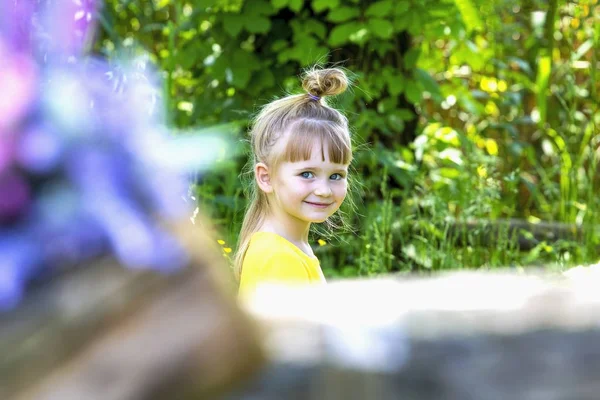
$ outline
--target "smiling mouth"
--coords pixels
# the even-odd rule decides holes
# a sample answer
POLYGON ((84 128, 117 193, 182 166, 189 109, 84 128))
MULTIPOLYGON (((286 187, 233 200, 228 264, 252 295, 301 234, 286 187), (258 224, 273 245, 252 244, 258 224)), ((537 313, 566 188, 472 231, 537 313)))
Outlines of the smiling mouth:
POLYGON ((305 202, 308 204, 316 207, 325 208, 329 206, 334 203, 319 203, 305 202))

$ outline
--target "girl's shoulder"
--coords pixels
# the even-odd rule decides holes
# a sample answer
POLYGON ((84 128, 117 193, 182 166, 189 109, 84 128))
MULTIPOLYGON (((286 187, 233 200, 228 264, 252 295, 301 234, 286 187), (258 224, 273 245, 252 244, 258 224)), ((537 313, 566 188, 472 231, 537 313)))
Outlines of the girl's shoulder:
POLYGON ((300 259, 309 263, 318 262, 317 258, 313 255, 308 255, 295 245, 283 237, 273 232, 262 231, 260 232, 255 232, 251 237, 248 252, 257 253, 264 257, 283 256, 287 256, 300 259))
POLYGON ((283 237, 271 232, 258 232, 251 236, 250 243, 244 258, 240 282, 240 293, 251 292, 259 283, 268 281, 296 283, 322 283, 326 281, 323 275, 317 258, 306 254, 293 244, 283 237))

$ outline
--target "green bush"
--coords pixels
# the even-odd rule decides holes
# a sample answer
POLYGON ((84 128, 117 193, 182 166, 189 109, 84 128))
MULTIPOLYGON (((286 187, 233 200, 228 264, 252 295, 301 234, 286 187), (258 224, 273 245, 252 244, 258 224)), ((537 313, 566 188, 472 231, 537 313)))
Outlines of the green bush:
POLYGON ((299 90, 297 75, 306 67, 316 63, 346 67, 354 80, 354 88, 338 99, 335 105, 344 110, 350 120, 357 149, 353 175, 361 202, 351 215, 355 232, 335 236, 320 232, 314 237, 328 243, 316 248, 328 276, 372 275, 381 273, 549 263, 564 265, 595 261, 599 243, 600 201, 596 195, 599 183, 597 150, 600 143, 599 81, 597 76, 600 27, 597 0, 582 0, 576 5, 557 1, 409 0, 360 1, 356 0, 155 0, 108 0, 102 12, 103 29, 96 44, 97 51, 114 58, 121 52, 146 52, 164 72, 167 95, 165 102, 176 128, 204 127, 235 122, 227 133, 239 146, 194 187, 198 204, 217 224, 227 244, 233 246, 245 204, 239 173, 245 161, 247 122, 259 106, 287 92, 299 90), (488 223, 510 218, 571 223, 585 231, 579 240, 541 241, 529 251, 520 250, 515 230, 497 229, 492 240, 484 240, 488 223), (477 228, 459 228, 468 221, 481 221, 477 228))

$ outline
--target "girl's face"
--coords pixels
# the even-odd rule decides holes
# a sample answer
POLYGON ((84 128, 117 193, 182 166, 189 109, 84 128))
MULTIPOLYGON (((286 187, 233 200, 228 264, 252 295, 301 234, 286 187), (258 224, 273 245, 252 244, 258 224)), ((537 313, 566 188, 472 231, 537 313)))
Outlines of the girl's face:
POLYGON ((271 177, 271 182, 273 190, 271 206, 277 208, 273 210, 276 215, 282 215, 310 223, 319 223, 324 221, 339 209, 347 193, 347 181, 348 165, 334 163, 329 160, 327 144, 322 147, 320 142, 314 144, 310 160, 294 162, 281 162, 271 177))

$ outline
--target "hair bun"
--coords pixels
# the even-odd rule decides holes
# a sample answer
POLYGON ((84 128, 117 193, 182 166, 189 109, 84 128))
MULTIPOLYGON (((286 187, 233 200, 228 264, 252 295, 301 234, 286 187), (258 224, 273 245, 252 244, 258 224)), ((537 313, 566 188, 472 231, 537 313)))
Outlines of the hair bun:
POLYGON ((344 92, 348 86, 348 79, 345 73, 341 69, 335 68, 331 68, 327 69, 312 69, 306 72, 302 80, 302 88, 309 94, 320 97, 337 95, 344 92))

